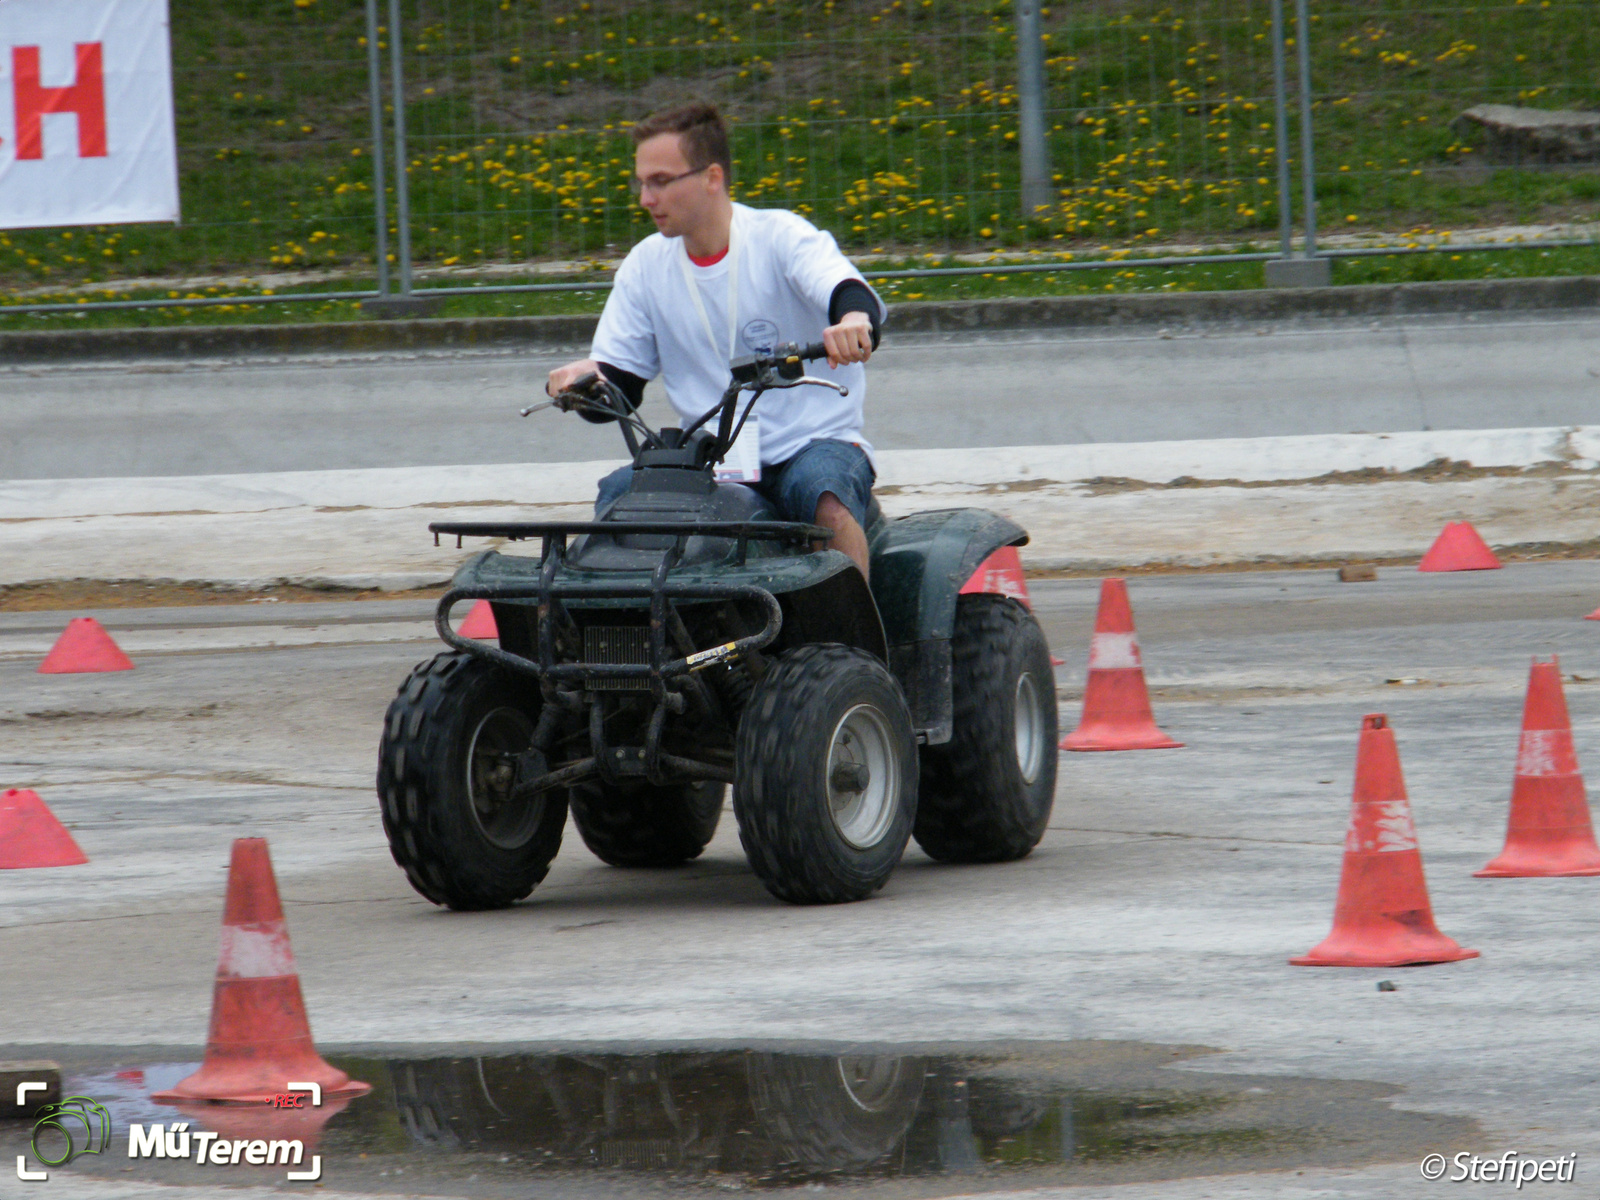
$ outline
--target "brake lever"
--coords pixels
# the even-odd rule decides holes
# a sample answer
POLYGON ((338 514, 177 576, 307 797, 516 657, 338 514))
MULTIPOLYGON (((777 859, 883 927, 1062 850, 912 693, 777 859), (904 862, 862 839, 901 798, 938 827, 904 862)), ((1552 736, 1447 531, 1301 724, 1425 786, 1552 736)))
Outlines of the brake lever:
POLYGON ((832 381, 808 376, 802 376, 792 381, 787 381, 775 384, 774 387, 785 388, 807 385, 816 385, 834 390, 842 397, 846 397, 850 394, 848 387, 832 381))
POLYGON ((522 408, 519 411, 520 416, 525 418, 531 414, 554 406, 556 402, 553 398, 544 402, 522 408))

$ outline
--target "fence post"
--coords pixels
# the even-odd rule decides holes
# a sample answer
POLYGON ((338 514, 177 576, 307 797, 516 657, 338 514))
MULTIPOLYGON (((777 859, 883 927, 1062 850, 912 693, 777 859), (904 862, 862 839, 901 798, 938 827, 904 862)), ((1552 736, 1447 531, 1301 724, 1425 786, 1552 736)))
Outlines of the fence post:
POLYGON ((1023 220, 1034 220, 1037 209, 1050 204, 1053 192, 1048 156, 1044 99, 1044 46, 1041 34, 1039 0, 1016 0, 1015 12, 1018 55, 1019 129, 1021 164, 1020 202, 1023 220))
POLYGON ((409 219, 409 195, 405 122, 405 99, 402 57, 403 29, 401 23, 399 0, 389 0, 389 36, 394 114, 393 131, 396 161, 395 166, 398 264, 400 275, 400 295, 410 295, 412 291, 412 273, 409 219))
POLYGON ((399 291, 364 302, 363 309, 382 317, 425 316, 436 311, 442 302, 441 297, 420 295, 413 291, 410 226, 410 213, 403 63, 403 32, 399 0, 387 0, 393 114, 393 138, 396 199, 396 244, 399 291))
POLYGON ((1272 0, 1271 9, 1277 172, 1277 194, 1279 209, 1280 251, 1282 258, 1286 260, 1292 256, 1292 206, 1287 117, 1287 95, 1284 44, 1283 13, 1283 0, 1272 0))
POLYGON ((1316 210, 1313 141, 1312 95, 1311 88, 1310 55, 1311 26, 1308 13, 1308 0, 1297 0, 1297 49, 1298 55, 1302 154, 1301 161, 1305 234, 1303 252, 1305 259, 1315 259, 1316 210))
POLYGON ((1309 42, 1310 26, 1306 0, 1297 0, 1297 47, 1302 155, 1301 165, 1306 228, 1302 257, 1295 258, 1292 252, 1292 209, 1289 152, 1286 73, 1284 48, 1286 35, 1283 0, 1272 0, 1271 7, 1276 124, 1277 182, 1281 257, 1264 263, 1266 284, 1270 287, 1328 286, 1331 281, 1331 260, 1315 257, 1315 190, 1312 151, 1309 42))
POLYGON ((369 105, 372 137, 377 292, 380 297, 389 295, 386 183, 384 159, 384 132, 377 0, 365 0, 367 37, 369 105))

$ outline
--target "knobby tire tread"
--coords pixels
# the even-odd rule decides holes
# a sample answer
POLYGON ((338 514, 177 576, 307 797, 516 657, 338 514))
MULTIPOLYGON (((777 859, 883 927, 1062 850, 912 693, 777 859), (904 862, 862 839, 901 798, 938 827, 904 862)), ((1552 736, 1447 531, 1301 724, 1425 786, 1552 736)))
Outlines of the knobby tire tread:
POLYGON ((775 897, 795 904, 832 904, 864 899, 881 888, 904 852, 916 808, 917 764, 910 714, 898 683, 878 659, 851 646, 821 643, 802 646, 779 655, 766 669, 741 717, 736 740, 734 806, 742 843, 752 869, 775 897), (880 705, 902 740, 900 808, 887 834, 869 851, 858 851, 844 843, 831 826, 822 780, 828 744, 842 708, 832 697, 843 686, 880 705), (852 675, 861 677, 859 683, 841 682, 852 675))
POLYGON ((1034 617, 1016 601, 992 595, 968 595, 959 599, 952 639, 953 730, 950 742, 921 749, 922 771, 915 838, 929 856, 945 862, 1004 862, 1026 857, 1043 837, 1051 813, 1055 783, 1057 730, 1054 678, 1047 645, 1034 617), (1032 786, 1025 783, 1016 762, 1013 724, 1016 683, 1023 668, 1032 668, 1045 714, 1047 741, 1040 773, 1032 786))
POLYGON ((566 815, 565 799, 553 795, 519 862, 505 863, 509 851, 466 843, 444 809, 451 803, 449 779, 440 777, 451 763, 451 738, 461 735, 461 724, 472 690, 509 684, 501 670, 462 652, 450 651, 417 666, 400 687, 387 712, 380 747, 377 784, 383 826, 394 858, 415 890, 435 904, 466 911, 505 907, 528 895, 546 875, 560 843, 566 815))

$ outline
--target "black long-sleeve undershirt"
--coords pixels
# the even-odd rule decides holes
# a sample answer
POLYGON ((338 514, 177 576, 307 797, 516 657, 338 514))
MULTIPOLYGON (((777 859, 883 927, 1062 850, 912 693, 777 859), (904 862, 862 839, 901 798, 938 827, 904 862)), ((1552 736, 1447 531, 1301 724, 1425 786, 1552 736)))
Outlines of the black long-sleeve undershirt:
MULTIPOLYGON (((859 279, 848 279, 836 286, 829 300, 829 325, 837 324, 846 313, 862 312, 868 315, 871 327, 872 347, 877 350, 881 337, 881 309, 875 296, 867 285, 859 279)), ((622 391, 631 409, 637 410, 642 402, 646 379, 616 366, 602 361, 597 364, 605 377, 622 391)), ((605 423, 616 418, 581 410, 579 414, 592 423, 605 423)))

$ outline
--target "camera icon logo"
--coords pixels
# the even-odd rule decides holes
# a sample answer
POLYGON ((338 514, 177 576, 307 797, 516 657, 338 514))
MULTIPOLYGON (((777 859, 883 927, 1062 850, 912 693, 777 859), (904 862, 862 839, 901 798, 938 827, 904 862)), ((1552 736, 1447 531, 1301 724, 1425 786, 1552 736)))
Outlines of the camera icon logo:
POLYGON ((65 1165, 84 1154, 100 1154, 109 1146, 111 1138, 111 1119, 108 1110, 93 1098, 85 1096, 69 1096, 40 1110, 32 1131, 30 1144, 36 1158, 47 1166, 55 1167, 65 1165))

